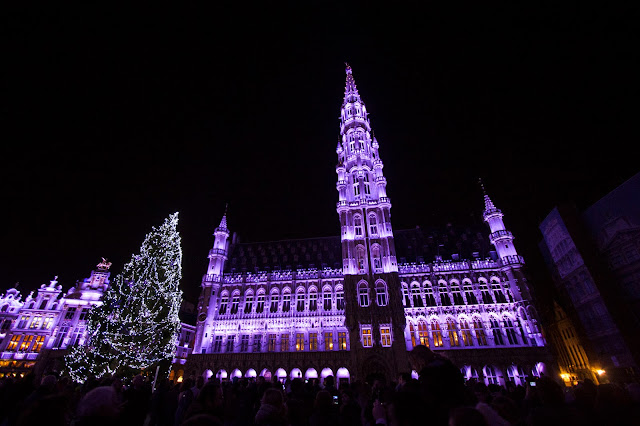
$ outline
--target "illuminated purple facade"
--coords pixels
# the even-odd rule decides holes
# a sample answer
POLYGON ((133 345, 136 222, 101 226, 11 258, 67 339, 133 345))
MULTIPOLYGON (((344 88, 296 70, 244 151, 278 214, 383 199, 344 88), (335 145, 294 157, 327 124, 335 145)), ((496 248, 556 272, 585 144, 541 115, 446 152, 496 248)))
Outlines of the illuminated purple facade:
POLYGON ((420 229, 393 231, 379 143, 373 135, 366 107, 357 90, 351 68, 347 66, 345 90, 340 119, 340 141, 337 147, 337 208, 340 236, 243 244, 229 232, 226 211, 214 235, 214 242, 198 305, 195 346, 185 365, 185 374, 215 375, 221 378, 263 376, 316 378, 332 375, 341 380, 364 379, 373 373, 381 373, 393 380, 399 372, 410 371, 406 352, 419 343, 441 352, 460 365, 466 378, 475 377, 488 383, 522 382, 525 376, 538 375, 547 368, 552 369, 552 359, 541 333, 523 270, 524 260, 516 251, 511 233, 505 228, 502 213, 485 193, 483 218, 489 227, 489 237, 468 229, 456 233, 452 228, 433 232, 420 229))

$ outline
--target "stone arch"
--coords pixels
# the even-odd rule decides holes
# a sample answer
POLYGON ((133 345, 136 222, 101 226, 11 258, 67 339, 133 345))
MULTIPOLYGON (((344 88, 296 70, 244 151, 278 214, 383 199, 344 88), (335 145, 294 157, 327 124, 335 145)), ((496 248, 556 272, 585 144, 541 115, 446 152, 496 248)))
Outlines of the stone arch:
POLYGON ((267 381, 270 381, 271 380, 272 374, 270 370, 266 368, 265 368, 261 370, 260 375, 260 376, 264 377, 267 381))
POLYGON ((282 380, 286 379, 287 375, 286 371, 282 368, 278 368, 275 373, 275 375, 278 379, 282 381, 282 380))
POLYGON ((291 379, 298 378, 302 378, 302 373, 300 369, 296 367, 291 370, 289 376, 291 379))
POLYGON ((224 369, 219 369, 216 374, 216 378, 220 380, 223 380, 227 378, 228 376, 227 371, 224 369))
POLYGON ((244 377, 249 378, 255 378, 257 375, 256 370, 252 368, 249 368, 246 372, 244 376, 244 377))
POLYGON ((318 374, 316 369, 311 367, 312 368, 309 368, 305 371, 304 376, 305 379, 316 379, 318 378, 318 374))
POLYGON ((212 370, 208 369, 206 369, 203 373, 202 375, 206 382, 209 378, 213 376, 213 374, 212 370))
POLYGON ((242 377, 242 372, 237 368, 233 370, 230 376, 231 379, 238 377, 238 378, 242 377))
POLYGON ((325 367, 327 368, 323 368, 320 374, 320 377, 323 379, 328 376, 334 376, 334 374, 331 368, 325 367))

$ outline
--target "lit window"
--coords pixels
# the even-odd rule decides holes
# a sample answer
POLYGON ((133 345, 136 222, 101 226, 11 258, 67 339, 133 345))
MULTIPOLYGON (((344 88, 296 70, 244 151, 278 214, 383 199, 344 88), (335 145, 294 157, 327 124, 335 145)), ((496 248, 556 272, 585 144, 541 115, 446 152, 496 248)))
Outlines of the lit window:
POLYGON ((419 344, 429 347, 429 342, 427 326, 426 322, 422 321, 421 320, 418 324, 418 330, 419 344))
POLYGON ((371 328, 369 327, 362 327, 362 343, 364 347, 372 347, 372 335, 371 328))
POLYGON ((7 345, 6 351, 11 352, 15 351, 19 341, 20 341, 21 337, 20 335, 15 335, 13 336, 12 336, 8 346, 7 345))
POLYGON ((391 337, 390 327, 382 327, 380 328, 381 338, 381 342, 383 347, 390 347, 392 342, 391 337))
POLYGON ((358 286, 358 295, 360 306, 364 307, 368 307, 369 305, 369 292, 367 287, 366 284, 362 283, 358 286))
POLYGON ((276 349, 276 334, 269 334, 268 347, 268 351, 270 352, 274 352, 276 349))
POLYGON ((470 328, 468 322, 465 320, 461 320, 460 323, 462 338, 463 342, 465 346, 472 346, 473 344, 472 336, 470 328))
POLYGON ((415 347, 416 345, 415 330, 413 325, 414 324, 410 322, 409 325, 409 332, 410 334, 412 347, 415 347))
POLYGON ((338 344, 339 344, 338 348, 340 351, 345 350, 347 350, 347 341, 346 332, 338 332, 338 344))
POLYGON ((34 336, 32 335, 26 335, 20 345, 19 351, 21 352, 25 352, 28 351, 29 347, 31 344, 33 340, 34 336))
POLYGON ((487 346, 486 334, 482 323, 480 320, 476 320, 473 322, 473 326, 478 344, 480 346, 487 346))
POLYGON ((296 351, 303 351, 304 349, 304 334, 302 333, 297 333, 296 336, 296 346, 295 344, 296 351))
POLYGON ((434 347, 440 347, 443 345, 442 336, 442 332, 440 326, 438 322, 434 320, 431 325, 432 330, 432 334, 434 345, 434 347))
POLYGON ((447 323, 447 329, 449 338, 450 346, 452 347, 456 347, 460 346, 460 342, 457 328, 455 322, 452 320, 448 320, 447 323))
POLYGON ((332 351, 333 349, 333 334, 330 332, 326 332, 325 334, 324 332, 325 350, 326 351, 332 351))
POLYGON ((309 333, 309 350, 312 351, 317 351, 318 349, 318 334, 316 333, 309 333))
POLYGON ((42 317, 40 316, 35 316, 31 322, 30 327, 31 329, 38 328, 42 319, 42 317))
POLYGON ((36 352, 34 353, 40 352, 44 342, 45 336, 37 336, 36 339, 32 352, 36 352))

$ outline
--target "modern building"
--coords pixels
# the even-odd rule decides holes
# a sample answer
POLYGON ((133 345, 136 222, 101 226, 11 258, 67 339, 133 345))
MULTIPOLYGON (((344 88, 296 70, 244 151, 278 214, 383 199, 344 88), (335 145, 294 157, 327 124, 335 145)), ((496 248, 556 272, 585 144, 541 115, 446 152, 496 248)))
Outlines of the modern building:
POLYGON ((576 329, 576 340, 569 344, 566 336, 554 337, 567 354, 566 358, 559 358, 561 372, 570 380, 590 379, 591 371, 599 372, 601 381, 626 382, 640 378, 640 343, 637 338, 637 331, 640 327, 640 207, 640 172, 582 212, 572 205, 567 204, 554 208, 539 226, 543 239, 540 244, 540 248, 552 274, 555 290, 566 314, 576 329), (573 353, 570 345, 584 347, 584 352, 573 353))
POLYGON ((340 118, 340 141, 337 147, 337 226, 335 237, 244 243, 229 230, 226 211, 217 227, 199 300, 194 351, 187 359, 184 370, 189 375, 215 376, 225 380, 234 377, 321 378, 331 374, 339 380, 367 379, 380 374, 393 381, 399 373, 412 371, 406 353, 419 343, 447 356, 460 366, 465 376, 489 383, 523 383, 526 377, 554 373, 553 358, 548 350, 532 300, 523 260, 514 246, 512 233, 506 229, 501 212, 485 192, 483 217, 489 229, 455 229, 452 225, 442 230, 393 230, 380 146, 373 134, 367 109, 357 89, 351 67, 347 67, 345 89, 340 118))

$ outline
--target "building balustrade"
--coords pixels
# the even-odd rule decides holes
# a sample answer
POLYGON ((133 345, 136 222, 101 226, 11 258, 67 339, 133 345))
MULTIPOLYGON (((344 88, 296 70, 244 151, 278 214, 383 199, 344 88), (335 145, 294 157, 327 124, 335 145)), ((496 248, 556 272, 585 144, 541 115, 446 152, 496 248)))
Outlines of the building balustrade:
POLYGON ((522 265, 525 263, 523 257, 519 255, 513 255, 509 256, 501 257, 500 262, 502 266, 513 265, 522 265))
POLYGON ((502 216, 502 212, 498 209, 496 208, 492 208, 494 209, 485 210, 483 213, 483 219, 486 221, 487 218, 493 216, 499 215, 502 216))
POLYGON ((338 187, 345 186, 347 185, 347 181, 345 180, 339 180, 338 179, 337 184, 338 187))
POLYGON ((221 280, 220 276, 216 274, 205 274, 203 277, 203 282, 220 282, 221 280))
POLYGON ((380 197, 379 200, 380 203, 390 203, 390 199, 387 197, 380 197))
POLYGON ((338 207, 338 208, 342 206, 346 207, 347 205, 348 207, 348 202, 343 200, 344 201, 339 201, 336 203, 336 207, 338 207))
POLYGON ((379 176, 375 178, 375 182, 386 182, 386 178, 383 176, 379 176))
POLYGON ((227 250, 214 248, 209 251, 209 256, 207 257, 211 258, 215 255, 221 255, 226 256, 226 251, 227 250))
POLYGON ((491 244, 495 244, 498 240, 503 239, 513 239, 513 236, 511 232, 506 230, 500 230, 493 233, 491 233, 489 237, 491 244))

